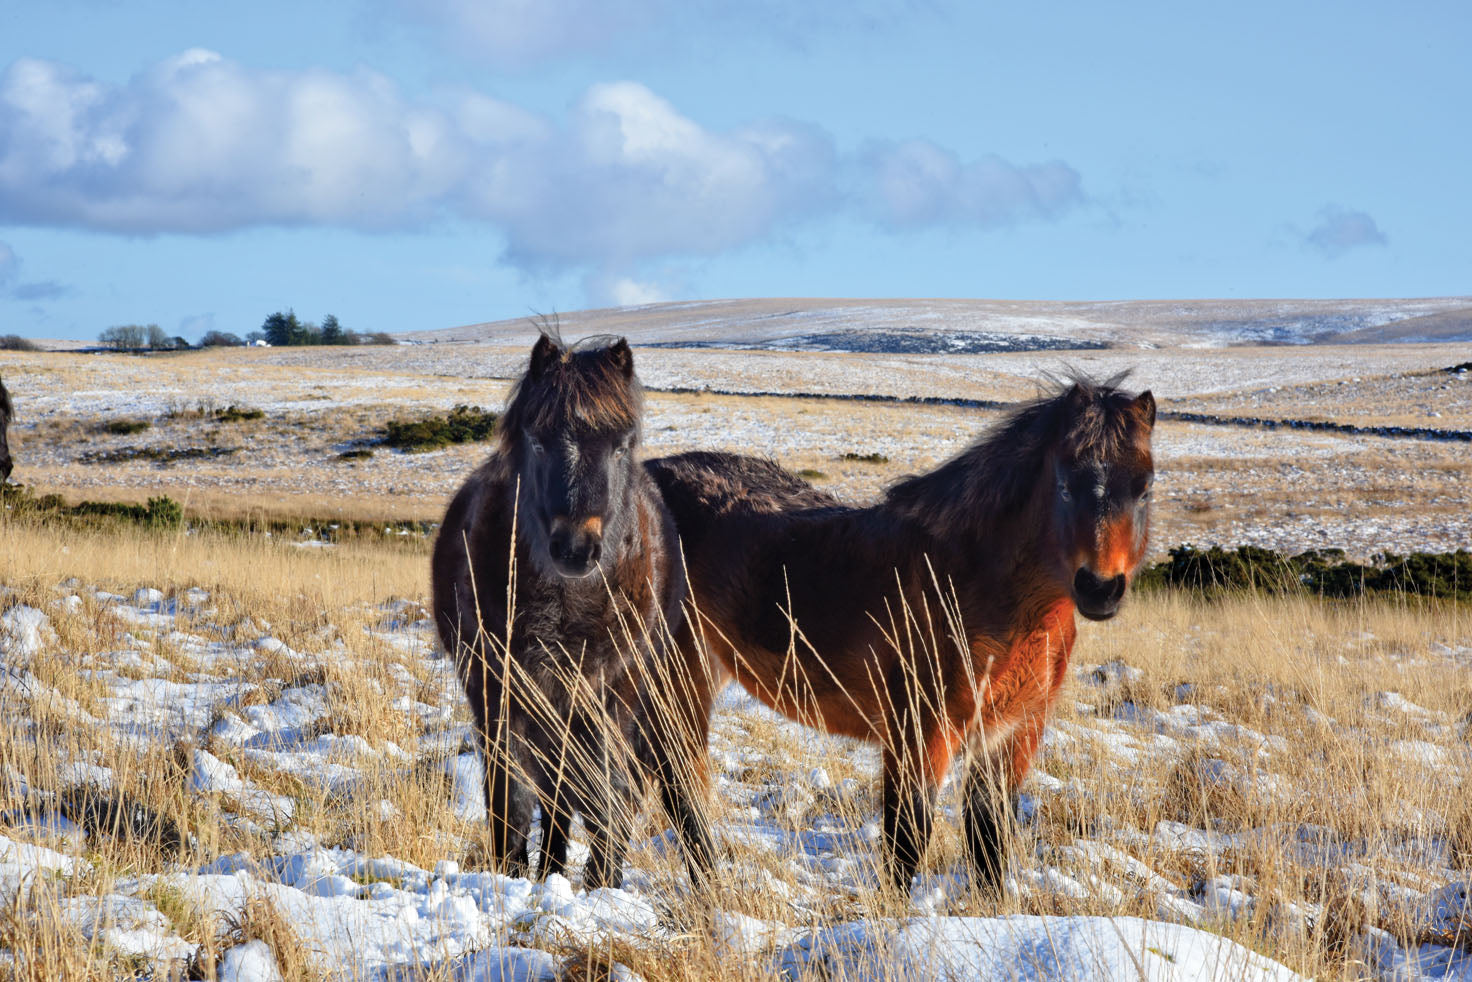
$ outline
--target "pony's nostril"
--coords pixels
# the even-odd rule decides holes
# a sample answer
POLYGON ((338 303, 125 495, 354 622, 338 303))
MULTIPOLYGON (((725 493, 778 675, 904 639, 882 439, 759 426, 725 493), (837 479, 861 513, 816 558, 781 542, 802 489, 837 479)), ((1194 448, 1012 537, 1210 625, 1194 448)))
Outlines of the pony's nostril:
POLYGON ((1108 579, 1099 577, 1086 567, 1082 567, 1077 570, 1073 585, 1075 596, 1092 604, 1102 606, 1115 605, 1123 598, 1127 585, 1127 577, 1122 573, 1108 579))
POLYGON ((1098 594, 1101 582, 1087 567, 1080 567, 1076 572, 1073 585, 1075 593, 1080 596, 1091 599, 1098 594))
POLYGON ((602 549, 600 541, 594 541, 589 544, 587 551, 586 565, 591 566, 596 565, 601 558, 602 549))

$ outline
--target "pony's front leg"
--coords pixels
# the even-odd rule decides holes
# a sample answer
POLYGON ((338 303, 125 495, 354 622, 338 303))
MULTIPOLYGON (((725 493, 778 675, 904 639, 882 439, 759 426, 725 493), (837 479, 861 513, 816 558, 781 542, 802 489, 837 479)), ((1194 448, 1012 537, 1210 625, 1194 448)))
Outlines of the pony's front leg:
POLYGON ((590 839, 590 857, 584 869, 584 887, 589 890, 605 887, 617 888, 622 885, 624 863, 633 826, 634 796, 630 793, 627 781, 615 779, 605 791, 592 799, 583 813, 583 820, 590 839))
POLYGON ((530 872, 529 833, 536 798, 535 791, 524 781, 519 764, 510 758, 505 746, 490 746, 487 740, 485 759, 485 793, 490 831, 490 853, 497 867, 512 876, 525 877, 530 872))
POLYGON ((540 802, 542 810, 542 837, 537 878, 543 879, 552 874, 565 875, 572 814, 572 810, 564 788, 559 784, 553 788, 550 794, 543 795, 540 802))
POLYGON ((1010 839, 1012 816, 1016 815, 1017 791, 1005 775, 1005 769, 995 754, 973 758, 968 768, 963 789, 963 815, 966 848, 977 878, 976 887, 991 893, 999 893, 1007 863, 1007 844, 1010 839))
POLYGON ((963 818, 967 851, 976 874, 978 887, 994 893, 1000 892, 1008 861, 1009 845, 1015 834, 1019 787, 1040 741, 1045 721, 1042 711, 1024 719, 1008 737, 995 747, 985 747, 983 733, 977 736, 980 747, 974 745, 963 788, 963 818))
POLYGON ((890 884, 904 896, 908 896, 913 878, 923 859, 932 832, 933 816, 940 781, 931 779, 928 769, 911 754, 896 754, 887 748, 883 760, 884 840, 887 846, 887 864, 890 884))

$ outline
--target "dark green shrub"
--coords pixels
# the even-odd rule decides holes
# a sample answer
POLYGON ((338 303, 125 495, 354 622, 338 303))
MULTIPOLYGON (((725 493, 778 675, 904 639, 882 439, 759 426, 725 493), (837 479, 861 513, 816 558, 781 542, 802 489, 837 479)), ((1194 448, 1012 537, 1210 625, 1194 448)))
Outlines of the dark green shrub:
POLYGON ((342 460, 352 460, 367 459, 373 457, 373 451, 368 448, 355 448, 343 451, 337 455, 337 459, 342 460))
POLYGON ((446 415, 416 420, 395 419, 388 421, 383 432, 383 444, 409 453, 439 449, 449 445, 490 440, 494 431, 497 414, 475 406, 457 405, 446 415))
POLYGON ((1342 549, 1311 550, 1293 556, 1249 545, 1226 551, 1217 545, 1203 550, 1185 544, 1170 550, 1169 559, 1144 570, 1136 581, 1139 586, 1189 589, 1208 593, 1250 589, 1276 594, 1302 592, 1336 598, 1396 594, 1463 600, 1472 599, 1472 552, 1461 550, 1451 553, 1376 554, 1368 563, 1350 561, 1342 549))
POLYGON ((826 479, 827 475, 823 472, 810 468, 804 468, 797 471, 797 476, 809 481, 826 479))
POLYGON ((183 521, 183 509, 181 504, 168 496, 150 497, 146 504, 144 514, 144 523, 152 527, 163 528, 172 528, 180 526, 183 521))
POLYGON ((163 448, 157 447, 138 447, 134 446, 102 451, 85 452, 78 458, 81 463, 92 464, 124 463, 139 460, 151 461, 162 466, 168 466, 183 460, 210 459, 235 454, 240 448, 215 446, 207 447, 163 448))
POLYGON ((266 415, 263 409, 237 406, 233 404, 225 408, 215 410, 213 417, 217 422, 237 422, 262 419, 266 415))
POLYGON ((841 459, 848 461, 877 464, 884 464, 888 463, 890 459, 884 454, 876 452, 865 454, 860 454, 852 452, 847 452, 842 455, 841 459))
POLYGON ((107 433, 117 435, 131 435, 148 430, 152 424, 148 421, 122 418, 108 421, 101 426, 102 430, 107 433))
POLYGON ((146 504, 107 502, 82 502, 75 506, 68 507, 58 502, 58 511, 64 515, 111 518, 133 522, 152 528, 176 528, 183 523, 183 508, 177 501, 166 496, 149 498, 146 504))

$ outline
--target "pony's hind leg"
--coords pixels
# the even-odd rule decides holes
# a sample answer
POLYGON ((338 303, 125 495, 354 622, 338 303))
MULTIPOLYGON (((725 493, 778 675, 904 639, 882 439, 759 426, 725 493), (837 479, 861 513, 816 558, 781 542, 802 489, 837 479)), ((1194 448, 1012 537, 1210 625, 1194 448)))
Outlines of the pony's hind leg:
POLYGON ((643 763, 657 783, 661 803, 682 845, 691 882, 707 887, 715 867, 716 850, 705 805, 709 797, 708 740, 714 685, 703 667, 687 668, 684 675, 666 687, 663 698, 646 693, 639 721, 637 749, 643 763))

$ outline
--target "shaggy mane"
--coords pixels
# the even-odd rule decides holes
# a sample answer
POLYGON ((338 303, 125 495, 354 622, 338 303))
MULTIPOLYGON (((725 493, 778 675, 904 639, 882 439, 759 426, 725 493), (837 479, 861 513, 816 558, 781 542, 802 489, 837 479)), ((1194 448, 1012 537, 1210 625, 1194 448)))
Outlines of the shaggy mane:
POLYGON ((638 431, 642 412, 642 391, 637 379, 627 374, 610 351, 623 340, 609 335, 592 336, 567 347, 553 334, 545 334, 559 349, 561 357, 538 378, 532 379, 529 369, 515 384, 496 431, 502 452, 513 453, 521 432, 548 433, 570 430, 579 433, 638 431))
POLYGON ((1117 387, 1124 374, 1099 382, 1075 371, 1053 380, 1053 390, 1014 409, 972 445, 931 473, 898 479, 885 493, 885 504, 928 527, 951 529, 969 527, 965 514, 1003 514, 1036 485, 1037 469, 1046 450, 1056 447, 1067 459, 1117 458, 1132 433, 1134 394, 1117 387))

